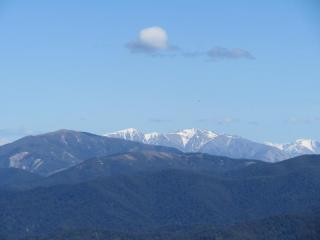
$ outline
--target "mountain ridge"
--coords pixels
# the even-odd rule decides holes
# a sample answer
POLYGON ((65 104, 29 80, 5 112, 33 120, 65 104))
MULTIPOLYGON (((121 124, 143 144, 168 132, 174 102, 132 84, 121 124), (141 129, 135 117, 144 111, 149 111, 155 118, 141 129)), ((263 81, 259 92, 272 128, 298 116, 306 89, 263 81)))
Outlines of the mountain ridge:
POLYGON ((147 145, 145 144, 121 139, 109 138, 97 135, 91 133, 68 130, 58 130, 58 131, 32 136, 28 136, 6 145, 0 146, 0 167, 4 168, 9 167, 18 168, 42 175, 48 175, 75 165, 89 158, 101 156, 105 156, 118 153, 150 149, 155 149, 172 152, 179 151, 168 147, 147 145))
POLYGON ((249 140, 235 135, 225 134, 221 134, 208 130, 197 129, 195 128, 186 129, 172 133, 159 133, 155 132, 151 133, 143 133, 134 128, 130 128, 107 134, 103 134, 103 136, 117 138, 141 142, 147 144, 160 145, 174 147, 185 152, 201 152, 215 155, 219 155, 234 158, 240 158, 257 159, 269 162, 274 162, 284 160, 290 157, 287 153, 274 146, 249 140))
POLYGON ((320 154, 320 142, 315 140, 309 139, 298 139, 292 143, 280 144, 266 143, 279 149, 287 153, 291 156, 296 156, 304 154, 320 154))

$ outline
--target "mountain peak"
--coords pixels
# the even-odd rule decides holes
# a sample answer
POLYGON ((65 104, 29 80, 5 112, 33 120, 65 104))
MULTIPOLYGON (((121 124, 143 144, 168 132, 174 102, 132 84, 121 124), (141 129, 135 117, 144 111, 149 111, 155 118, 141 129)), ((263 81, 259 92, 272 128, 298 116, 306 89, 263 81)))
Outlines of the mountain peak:
POLYGON ((281 150, 287 153, 292 157, 299 155, 308 154, 320 154, 320 142, 310 139, 298 139, 294 142, 285 144, 280 144, 266 143, 269 145, 276 147, 281 150))
POLYGON ((319 143, 317 141, 310 139, 300 139, 296 140, 295 144, 298 146, 305 148, 313 152, 314 152, 317 147, 318 147, 319 143))
POLYGON ((144 142, 148 142, 159 137, 161 134, 157 132, 150 132, 152 133, 148 133, 144 134, 144 142))
POLYGON ((296 143, 301 143, 299 144, 306 145, 311 144, 315 142, 314 140, 310 139, 300 138, 302 139, 298 139, 297 138, 296 143))
POLYGON ((139 131, 137 129, 133 128, 127 128, 125 129, 121 129, 121 130, 110 133, 108 134, 120 134, 118 133, 125 134, 132 134, 139 133, 139 131))
POLYGON ((188 129, 184 129, 177 132, 175 133, 177 134, 188 137, 192 137, 196 135, 197 134, 208 135, 206 136, 214 137, 218 136, 218 134, 214 132, 207 130, 200 129, 194 128, 190 128, 188 129))
POLYGON ((140 132, 136 129, 134 128, 126 128, 128 129, 123 129, 117 132, 119 132, 134 133, 140 132))
MULTIPOLYGON (((182 143, 185 147, 190 141, 190 140, 194 138, 201 139, 205 140, 207 142, 213 139, 219 135, 211 131, 198 129, 196 128, 189 128, 191 129, 186 129, 176 132, 175 134, 179 135, 181 137, 182 143)), ((201 143, 202 146, 205 143, 201 143)))
POLYGON ((121 138, 126 140, 137 141, 141 142, 143 139, 143 135, 145 135, 136 129, 134 128, 126 128, 128 129, 123 129, 118 131, 106 134, 103 136, 114 138, 121 138))
POLYGON ((39 135, 57 135, 66 134, 70 134, 79 133, 78 131, 66 129, 61 129, 47 133, 41 134, 39 135))

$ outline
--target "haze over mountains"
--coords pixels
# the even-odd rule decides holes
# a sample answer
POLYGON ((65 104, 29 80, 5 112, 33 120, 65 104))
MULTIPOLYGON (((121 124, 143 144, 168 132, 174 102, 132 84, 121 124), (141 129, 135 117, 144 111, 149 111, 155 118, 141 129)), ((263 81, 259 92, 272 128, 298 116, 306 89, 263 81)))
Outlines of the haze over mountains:
POLYGON ((235 158, 240 158, 257 159, 269 162, 275 162, 305 154, 320 154, 320 142, 306 139, 297 140, 295 143, 286 144, 260 143, 243 138, 239 136, 223 134, 219 134, 211 131, 192 128, 172 133, 159 133, 155 132, 151 133, 143 133, 133 128, 129 128, 112 133, 105 134, 104 136, 111 137, 140 142, 147 144, 161 145, 165 146, 174 147, 185 152, 201 152, 216 155, 220 155, 235 158))

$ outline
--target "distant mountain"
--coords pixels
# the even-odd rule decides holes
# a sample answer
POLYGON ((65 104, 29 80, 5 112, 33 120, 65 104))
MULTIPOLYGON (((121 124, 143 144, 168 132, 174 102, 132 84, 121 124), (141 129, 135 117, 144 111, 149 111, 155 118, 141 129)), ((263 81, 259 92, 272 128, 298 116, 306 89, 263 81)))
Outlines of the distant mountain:
POLYGON ((118 132, 111 133, 105 136, 115 138, 120 138, 126 140, 142 142, 144 141, 144 134, 143 134, 137 130, 133 128, 129 128, 127 129, 118 131, 118 132))
POLYGON ((177 152, 177 150, 165 147, 159 146, 146 145, 141 143, 112 138, 107 138, 89 133, 66 130, 61 130, 55 132, 34 136, 29 136, 0 147, 0 167, 5 168, 9 167, 22 169, 31 172, 46 175, 62 170, 75 165, 89 158, 109 155, 126 152, 144 150, 155 150, 153 149, 172 152, 177 152))
POLYGON ((256 159, 271 162, 277 162, 289 158, 288 154, 277 147, 252 141, 241 137, 223 134, 220 135, 212 131, 196 129, 187 129, 173 133, 162 134, 160 133, 149 133, 145 134, 133 128, 123 130, 105 135, 104 136, 141 142, 147 144, 160 145, 174 147, 185 152, 200 152, 215 155, 225 156, 233 158, 239 158, 256 159))
POLYGON ((31 187, 40 186, 47 186, 61 184, 73 184, 87 181, 102 177, 121 175, 132 175, 141 172, 156 172, 156 171, 172 169, 205 172, 212 174, 216 174, 238 169, 244 168, 250 165, 256 164, 261 165, 265 165, 263 162, 255 160, 235 159, 210 155, 201 153, 185 153, 179 152, 175 153, 156 151, 141 151, 137 152, 133 152, 89 159, 79 164, 64 171, 59 172, 41 180, 41 182, 36 183, 31 187))
MULTIPOLYGON (((232 171, 232 175, 210 174, 200 171, 176 170, 167 170, 140 172, 133 175, 122 175, 98 178, 93 181, 72 185, 59 185, 16 192, 0 191, 0 235, 13 239, 20 237, 47 234, 67 230, 92 229, 133 232, 157 229, 169 226, 199 226, 211 225, 219 228, 275 216, 294 215, 320 207, 320 156, 304 156, 275 164, 263 163, 259 166, 255 164, 232 171)), ((268 221, 252 225, 263 232, 269 232, 267 223, 274 224, 278 221, 268 221)), ((290 229, 290 221, 285 221, 281 227, 273 231, 278 234, 282 234, 281 230, 290 229)), ((235 239, 254 239, 256 232, 252 232, 250 227, 244 229, 250 233, 251 238, 232 238, 235 239)), ((233 228, 239 234, 243 233, 241 229, 233 228)), ((197 235, 195 231, 194 240, 197 235)))
POLYGON ((218 136, 216 133, 210 131, 197 129, 187 129, 174 133, 163 134, 154 132, 145 134, 133 128, 121 130, 120 131, 103 135, 108 137, 119 138, 127 140, 142 142, 148 144, 160 145, 174 147, 182 151, 189 152, 195 152, 200 150, 202 146, 203 146, 210 141, 218 136))
POLYGON ((281 150, 287 154, 291 157, 292 157, 305 154, 320 154, 320 142, 318 141, 313 140, 309 139, 299 139, 295 141, 296 142, 285 144, 275 144, 269 143, 269 145, 276 147, 281 150))

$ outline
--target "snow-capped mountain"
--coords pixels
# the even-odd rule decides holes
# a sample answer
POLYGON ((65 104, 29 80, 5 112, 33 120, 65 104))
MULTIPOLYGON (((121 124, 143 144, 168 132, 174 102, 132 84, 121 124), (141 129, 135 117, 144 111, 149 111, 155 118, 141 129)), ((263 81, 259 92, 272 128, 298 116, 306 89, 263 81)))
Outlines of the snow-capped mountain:
POLYGON ((108 134, 108 137, 119 138, 126 140, 142 142, 144 138, 144 134, 143 134, 136 129, 132 128, 128 128, 128 129, 121 130, 113 133, 108 134))
POLYGON ((197 152, 207 143, 219 135, 211 131, 197 129, 193 128, 191 129, 187 129, 173 133, 169 133, 165 134, 155 132, 149 133, 143 133, 133 128, 126 129, 103 135, 109 137, 125 139, 125 140, 138 141, 147 144, 160 145, 174 147, 180 150, 187 152, 197 152))
POLYGON ((320 142, 314 140, 308 139, 299 139, 292 143, 282 144, 274 144, 270 143, 268 144, 278 148, 286 153, 291 157, 292 157, 305 154, 320 154, 320 142))
POLYGON ((192 128, 172 133, 144 133, 132 128, 131 128, 103 135, 109 137, 120 138, 128 140, 137 141, 147 144, 159 145, 173 147, 185 152, 199 152, 236 158, 240 158, 257 159, 270 162, 280 161, 288 158, 288 156, 285 152, 278 148, 267 144, 259 143, 240 137, 232 135, 220 134, 211 131, 192 128))
POLYGON ((277 148, 260 143, 249 140, 238 136, 228 135, 220 135, 213 140, 209 142, 200 149, 200 151, 209 154, 226 156, 234 158, 238 158, 257 159, 262 160, 268 162, 276 162, 287 159, 288 155, 284 152, 277 148))

